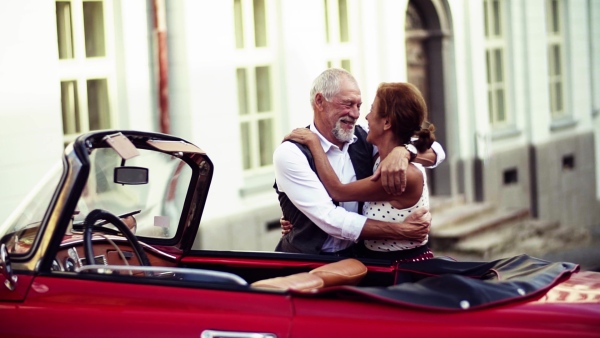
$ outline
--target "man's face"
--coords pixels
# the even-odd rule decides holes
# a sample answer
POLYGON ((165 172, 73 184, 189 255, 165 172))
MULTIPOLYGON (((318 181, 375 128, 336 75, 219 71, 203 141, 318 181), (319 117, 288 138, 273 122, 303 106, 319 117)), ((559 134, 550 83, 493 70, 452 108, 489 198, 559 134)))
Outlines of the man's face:
POLYGON ((352 139, 356 122, 360 115, 361 97, 360 90, 354 81, 345 78, 340 81, 340 92, 328 101, 323 98, 321 107, 322 111, 318 114, 315 123, 320 132, 331 142, 341 147, 343 143, 348 142, 352 139))

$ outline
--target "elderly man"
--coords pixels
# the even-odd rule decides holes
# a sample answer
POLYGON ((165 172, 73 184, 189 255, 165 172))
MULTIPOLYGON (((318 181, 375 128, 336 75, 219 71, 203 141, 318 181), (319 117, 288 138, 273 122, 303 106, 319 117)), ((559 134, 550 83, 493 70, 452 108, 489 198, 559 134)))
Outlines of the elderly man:
MULTIPOLYGON (((284 142, 276 148, 273 156, 276 179, 275 187, 285 219, 293 224, 291 231, 283 236, 277 246, 275 251, 334 255, 344 257, 354 257, 353 244, 362 239, 409 239, 422 240, 428 234, 431 216, 426 208, 418 209, 402 223, 384 222, 361 216, 362 203, 354 202, 337 203, 331 199, 318 177, 308 148, 291 142, 284 142)), ((355 125, 360 115, 361 93, 356 80, 350 73, 341 69, 327 69, 314 80, 310 96, 315 121, 308 127, 318 135, 328 159, 342 184, 373 175, 372 160, 377 151, 366 139, 367 132, 360 126, 355 125)), ((372 179, 381 179, 385 189, 391 193, 401 193, 405 184, 404 175, 410 159, 426 165, 439 164, 445 157, 444 151, 437 142, 426 153, 417 154, 415 149, 409 145, 395 148, 381 164, 372 179)))

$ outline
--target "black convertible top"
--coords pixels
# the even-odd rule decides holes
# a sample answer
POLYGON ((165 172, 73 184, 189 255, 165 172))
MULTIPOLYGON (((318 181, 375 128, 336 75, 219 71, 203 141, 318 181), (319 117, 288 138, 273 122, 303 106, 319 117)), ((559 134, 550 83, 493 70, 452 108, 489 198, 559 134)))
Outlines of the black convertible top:
POLYGON ((495 306, 545 293, 562 279, 579 270, 579 265, 565 262, 550 262, 526 255, 522 255, 488 262, 460 262, 439 258, 416 262, 399 264, 397 284, 389 287, 374 287, 342 286, 325 288, 311 294, 294 292, 296 294, 323 296, 332 296, 333 292, 341 295, 359 296, 392 304, 429 310, 448 311, 463 311, 495 306))

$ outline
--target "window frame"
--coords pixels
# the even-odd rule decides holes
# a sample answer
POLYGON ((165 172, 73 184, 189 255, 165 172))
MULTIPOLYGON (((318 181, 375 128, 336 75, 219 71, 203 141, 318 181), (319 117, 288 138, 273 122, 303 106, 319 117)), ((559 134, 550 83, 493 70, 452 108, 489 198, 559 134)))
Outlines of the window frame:
POLYGON ((264 0, 265 16, 265 24, 264 31, 266 35, 266 46, 256 47, 254 13, 254 0, 233 0, 234 20, 235 29, 234 44, 235 75, 236 91, 235 96, 238 101, 238 126, 240 134, 241 164, 245 185, 253 186, 257 176, 270 175, 273 168, 272 155, 277 143, 279 117, 277 113, 278 101, 278 94, 276 54, 277 52, 275 31, 267 27, 275 27, 275 4, 273 0, 264 0), (258 112, 258 101, 259 89, 257 83, 256 70, 261 67, 268 67, 269 71, 268 75, 270 94, 270 110, 258 112), (269 152, 270 160, 268 164, 261 164, 261 154, 266 153, 261 151, 259 124, 263 120, 271 120, 270 148, 265 151, 269 152), (241 115, 240 86, 237 73, 240 69, 244 69, 246 76, 244 85, 247 111, 241 115), (245 140, 241 130, 243 123, 249 123, 249 154, 244 148, 245 140), (236 13, 236 2, 241 6, 241 13, 236 13), (247 156, 249 156, 249 167, 245 166, 247 156), (236 14, 241 14, 241 27, 238 18, 236 14), (239 41, 243 42, 241 47, 239 41))
MULTIPOLYGON (((63 141, 65 145, 75 140, 78 135, 90 131, 89 121, 90 119, 88 107, 88 93, 87 88, 89 80, 106 80, 107 104, 109 112, 105 117, 109 122, 108 128, 118 128, 117 112, 116 67, 114 48, 113 5, 112 0, 54 0, 55 4, 60 3, 69 3, 71 7, 70 14, 71 41, 67 42, 72 46, 72 58, 58 59, 58 72, 60 81, 59 85, 62 98, 62 83, 75 81, 77 107, 74 112, 67 112, 68 115, 78 114, 75 120, 79 121, 79 130, 75 127, 75 132, 66 132, 63 121, 63 141), (84 16, 84 5, 87 2, 103 3, 104 56, 97 57, 86 57, 86 50, 84 16)), ((61 105, 61 120, 65 113, 61 105)), ((57 19, 57 30, 58 28, 58 17, 57 19)))
POLYGON ((549 113, 552 121, 555 122, 559 120, 569 119, 571 116, 568 112, 567 106, 566 73, 567 69, 565 43, 565 26, 566 2, 561 0, 545 0, 545 4, 547 49, 548 85, 549 113), (551 2, 556 1, 558 11, 558 25, 559 29, 556 33, 551 30, 552 18, 552 9, 551 2), (553 69, 556 65, 556 61, 553 55, 553 48, 558 47, 560 59, 558 63, 560 74, 553 74, 553 69), (560 83, 560 93, 561 109, 556 108, 559 98, 555 95, 556 91, 553 86, 560 83))
POLYGON ((484 56, 486 71, 486 79, 488 107, 488 114, 489 122, 493 129, 503 129, 511 126, 514 122, 514 116, 512 115, 509 103, 511 95, 509 91, 510 75, 508 69, 509 61, 508 63, 509 47, 507 37, 509 33, 508 18, 508 5, 506 1, 502 0, 483 0, 484 20, 484 37, 485 51, 484 56), (498 91, 501 91, 503 96, 502 104, 503 112, 499 110, 500 104, 498 97, 498 91), (499 14, 496 17, 492 6, 494 2, 498 3, 499 14), (494 29, 497 24, 499 29, 499 34, 494 33, 494 29), (503 59, 499 61, 496 56, 498 51, 503 59), (496 70, 501 66, 500 73, 496 70), (502 77, 500 80, 498 74, 502 77))
POLYGON ((324 4, 324 21, 325 30, 324 34, 325 44, 325 51, 327 68, 342 68, 352 73, 356 73, 358 69, 357 55, 358 45, 356 41, 357 33, 353 28, 352 22, 355 21, 355 13, 354 2, 350 0, 323 0, 324 4), (347 41, 342 41, 341 34, 343 33, 341 28, 342 24, 340 9, 340 2, 345 2, 346 8, 346 29, 347 41))

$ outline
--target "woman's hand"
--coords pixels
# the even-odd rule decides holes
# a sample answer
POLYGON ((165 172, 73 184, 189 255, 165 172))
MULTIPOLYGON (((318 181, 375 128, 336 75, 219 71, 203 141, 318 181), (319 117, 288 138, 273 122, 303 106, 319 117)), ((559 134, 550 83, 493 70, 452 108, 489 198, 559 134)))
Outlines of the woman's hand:
POLYGON ((309 146, 313 145, 318 145, 320 142, 318 136, 308 128, 296 128, 290 133, 284 137, 284 141, 290 140, 309 146))
POLYGON ((381 182, 384 189, 389 195, 399 195, 403 193, 406 187, 407 181, 406 174, 409 162, 410 154, 403 146, 396 146, 390 153, 380 164, 371 178, 372 182, 381 178, 381 182))

